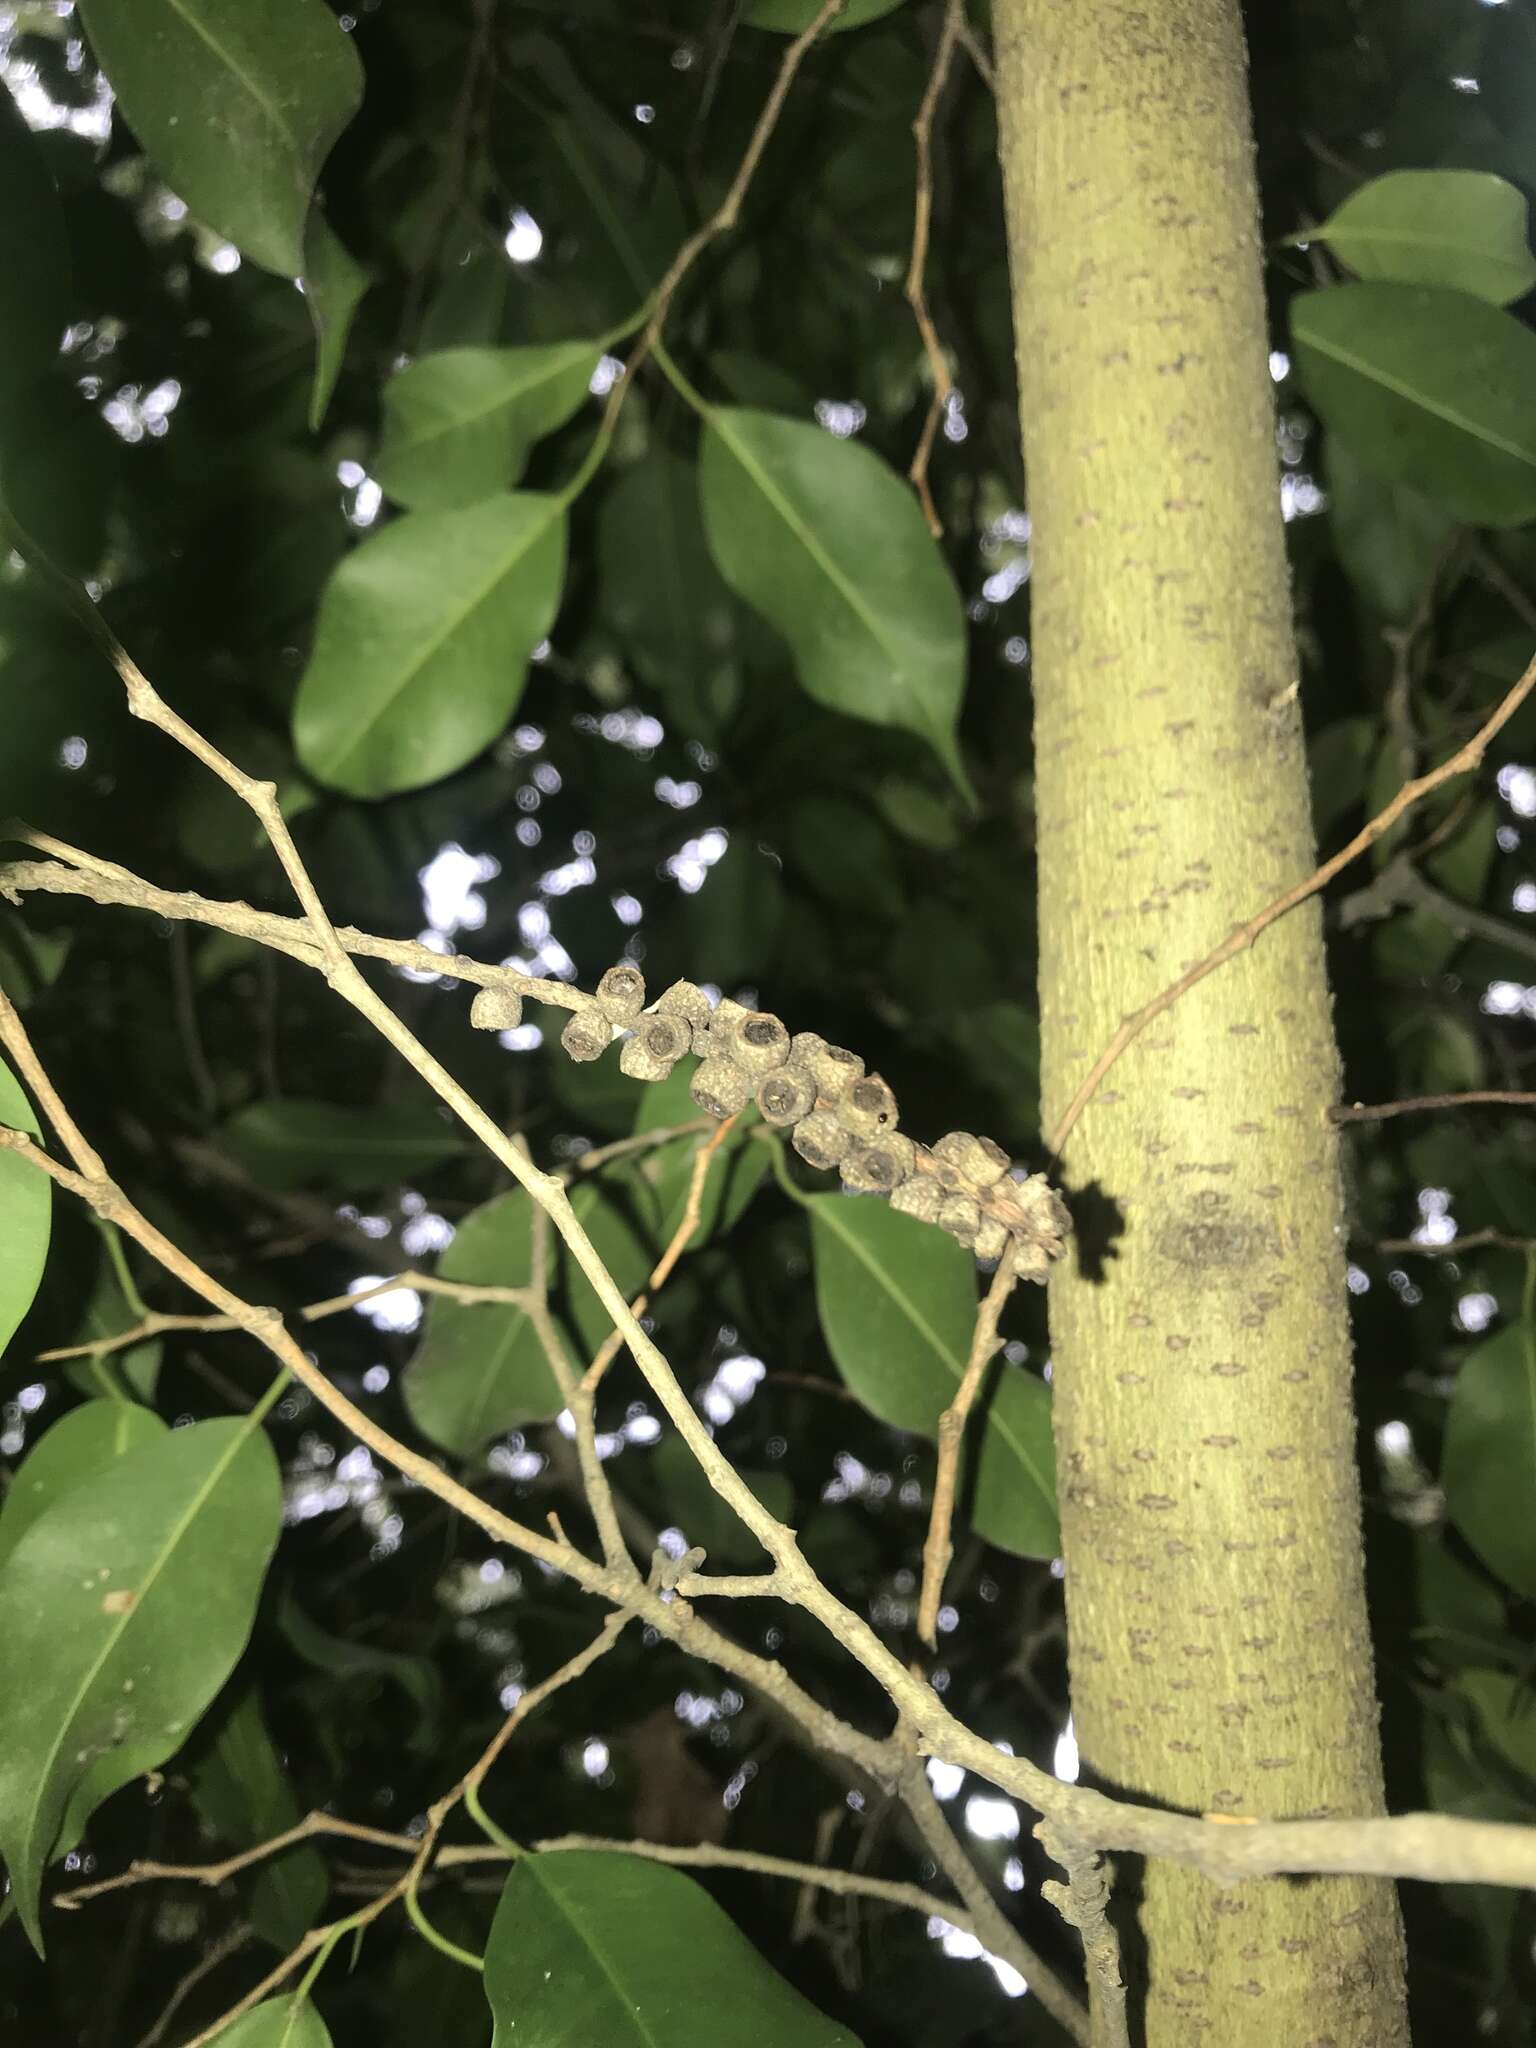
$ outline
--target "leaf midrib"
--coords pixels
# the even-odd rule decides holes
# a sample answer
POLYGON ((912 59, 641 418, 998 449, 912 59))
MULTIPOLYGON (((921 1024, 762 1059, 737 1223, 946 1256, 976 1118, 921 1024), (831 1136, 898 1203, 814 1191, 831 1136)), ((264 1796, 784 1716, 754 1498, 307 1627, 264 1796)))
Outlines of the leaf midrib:
POLYGON ((1536 455, 1467 419, 1453 407, 1432 399, 1399 378, 1360 358, 1334 341, 1303 333, 1301 339, 1303 343, 1422 410, 1465 433, 1471 438, 1536 470, 1536 455))
POLYGON ((883 652, 898 675, 905 674, 899 644, 884 630, 879 615, 870 608, 859 589, 827 551, 812 528, 804 523, 772 478, 729 430, 730 408, 712 412, 708 423, 825 577, 883 652))

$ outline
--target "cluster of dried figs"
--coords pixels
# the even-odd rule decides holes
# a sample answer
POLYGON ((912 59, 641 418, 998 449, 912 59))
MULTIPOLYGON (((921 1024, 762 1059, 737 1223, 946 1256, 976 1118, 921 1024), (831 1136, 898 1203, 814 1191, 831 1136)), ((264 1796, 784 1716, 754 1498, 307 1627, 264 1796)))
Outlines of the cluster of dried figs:
MULTIPOLYGON (((700 1109, 723 1120, 754 1102, 766 1123, 788 1129, 796 1151, 815 1169, 837 1169, 848 1189, 887 1197, 892 1207, 945 1230, 981 1258, 999 1259, 1012 1240, 1014 1268, 1021 1276, 1044 1279, 1051 1260, 1061 1254, 1071 1225, 1061 1199, 1042 1174, 1016 1181, 1008 1155, 989 1138, 952 1131, 928 1149, 898 1131, 898 1108, 890 1087, 856 1055, 809 1032, 791 1034, 780 1018, 727 999, 715 1004, 696 984, 678 980, 647 1010, 644 978, 635 966, 623 963, 606 971, 593 997, 574 1011, 561 1036, 562 1048, 576 1061, 596 1060, 621 1030, 620 1070, 646 1082, 664 1079, 685 1054, 700 1058, 689 1092, 700 1109)), ((475 998, 471 1021, 486 1029, 506 1029, 521 1016, 521 998, 510 990, 485 988, 475 998)))

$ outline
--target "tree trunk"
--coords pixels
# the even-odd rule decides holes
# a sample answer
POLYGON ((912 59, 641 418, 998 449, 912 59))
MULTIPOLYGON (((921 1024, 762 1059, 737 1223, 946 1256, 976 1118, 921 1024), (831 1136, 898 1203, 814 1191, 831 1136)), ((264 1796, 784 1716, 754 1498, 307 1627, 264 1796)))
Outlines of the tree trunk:
MULTIPOLYGON (((1118 1023, 1314 864, 1278 490, 1244 56, 1238 0, 995 0, 998 85, 1034 564, 1033 601, 1044 1109, 1048 1128, 1118 1023)), ((1084 1763, 1098 1783, 1183 1810, 1272 1817, 1379 1812, 1382 1771, 1362 1571, 1337 1144, 1326 1115, 1339 1087, 1318 919, 1308 905, 1154 1022, 1106 1079, 1065 1149, 1066 1183, 1115 1205, 1119 1232, 1098 1275, 1082 1257, 1050 1293, 1073 1704, 1084 1763)), ((1216 1888, 1188 1872, 1157 1865, 1119 1877, 1127 1972, 1148 2048, 1259 2041, 1284 2048, 1387 2048, 1406 2039, 1400 1926, 1390 1885, 1348 1878, 1216 1888)))

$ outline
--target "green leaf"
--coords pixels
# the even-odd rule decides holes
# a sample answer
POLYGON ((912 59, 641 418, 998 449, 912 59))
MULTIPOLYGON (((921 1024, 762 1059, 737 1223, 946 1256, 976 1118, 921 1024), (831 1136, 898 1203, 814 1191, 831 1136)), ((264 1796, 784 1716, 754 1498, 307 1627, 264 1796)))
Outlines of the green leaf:
POLYGON ((459 1128, 429 1105, 392 1105, 387 1116, 369 1108, 286 1097, 255 1102, 228 1118, 220 1133, 222 1146, 251 1177, 266 1187, 287 1191, 318 1182, 340 1187, 373 1188, 425 1173, 465 1152, 467 1143, 459 1128))
POLYGON ((28 1453, 15 1476, 0 1512, 0 1566, 9 1557, 25 1531, 61 1498, 107 1471, 115 1462, 164 1432, 165 1424, 151 1410, 132 1402, 97 1398, 69 1412, 51 1426, 28 1453))
MULTIPOLYGON (((886 1424, 934 1439, 940 1416, 957 1390, 966 1365, 977 1308, 974 1258, 946 1234, 873 1198, 809 1196, 817 1300, 823 1334, 840 1373, 859 1400, 886 1424)), ((1003 1362, 973 1413, 966 1436, 981 1447, 969 1520, 985 1539, 1023 1556, 1054 1557, 1060 1545, 1048 1390, 1040 1380, 1003 1362)))
POLYGON ((332 2048, 332 2036, 312 2004, 294 1994, 285 1994, 265 2001, 250 2010, 217 2036, 218 2048, 332 2048))
MULTIPOLYGON (((799 34, 809 27, 821 9, 824 0, 751 0, 742 17, 745 25, 790 34, 799 34)), ((902 0, 846 0, 846 4, 822 32, 827 35, 852 29, 881 18, 902 4, 902 0)))
POLYGON ((521 478, 534 442, 567 421, 585 400, 601 352, 596 342, 575 341, 538 348, 449 348, 423 356, 393 376, 384 388, 384 420, 374 472, 386 492, 401 505, 433 511, 464 507, 508 489, 521 478))
POLYGON ((70 316, 68 245, 61 206, 42 150, 16 107, 9 90, 0 85, 0 407, 5 407, 53 362, 70 316))
POLYGON ((1497 1754, 1532 1784, 1536 1786, 1536 1698, 1527 1679, 1492 1670, 1472 1670, 1459 1674, 1454 1688, 1472 1703, 1481 1731, 1497 1754))
POLYGON ((968 801, 971 793, 957 749, 956 724, 965 684, 965 635, 961 600, 911 491, 872 451, 807 424, 751 409, 712 408, 707 415, 700 476, 705 532, 725 581, 768 618, 790 643, 803 686, 819 703, 876 724, 911 731, 929 742, 968 801))
MULTIPOLYGON (((301 1809, 263 1717, 260 1694, 253 1684, 242 1690, 221 1717, 213 1738, 191 1771, 191 1797, 196 1809, 231 1850, 242 1850, 274 1839, 301 1820, 301 1809)), ((316 1921, 330 1885, 325 1860, 311 1843, 299 1843, 257 1864, 249 1875, 249 1917, 259 1936, 283 1953, 289 1952, 316 1921)))
POLYGON ((331 230, 319 211, 311 215, 306 237, 304 292, 315 333, 316 358, 309 413, 310 430, 319 431, 340 373, 354 316, 369 285, 370 277, 331 230))
MULTIPOLYGON (((4 1351, 34 1299, 43 1272, 50 1235, 51 1185, 43 1173, 13 1150, 0 1150, 0 1354, 4 1351)), ((0 1123, 39 1138, 40 1130, 29 1100, 7 1065, 0 1058, 0 1123)))
POLYGON ((1363 279, 1447 287, 1502 306, 1524 295, 1536 281, 1536 264, 1528 245, 1528 207, 1524 194, 1501 177, 1483 171, 1450 170, 1395 170, 1358 187, 1323 224, 1290 239, 1327 242, 1339 259, 1363 279))
POLYGON ((485 1988, 496 2022, 494 2048, 698 2048, 704 2022, 711 2048, 858 2048, 854 2037, 825 2018, 772 1969, 703 1888, 677 1871, 627 1854, 576 1850, 527 1855, 517 1864, 503 1891, 485 1954, 485 1988))
POLYGON ((1496 1575, 1525 1598, 1536 1598, 1536 1518, 1530 1507, 1536 1496, 1536 1329, 1513 1324, 1475 1348, 1464 1361, 1457 1376, 1447 1416, 1441 1477, 1448 1515, 1480 1558, 1496 1575))
MULTIPOLYGON (((514 1305, 461 1303, 435 1296, 429 1303, 422 1339, 401 1380, 402 1397, 414 1427, 433 1444, 458 1456, 471 1458, 492 1438, 519 1425, 556 1416, 565 1404, 529 1317, 514 1305)), ((481 1207, 464 1220, 438 1267, 440 1277, 482 1284, 527 1286, 531 1273, 531 1199, 519 1188, 481 1207)))
POLYGON ((1436 1665, 1443 1669, 1498 1663, 1506 1653, 1510 1640, 1503 1595, 1493 1582, 1457 1556, 1438 1528, 1414 1532, 1415 1588, 1419 1623, 1415 1633, 1436 1665))
POLYGON ((522 696, 529 654, 548 632, 559 603, 565 565, 566 517, 559 499, 525 492, 503 495, 463 509, 405 514, 357 547, 334 572, 322 596, 313 649, 294 707, 294 741, 301 763, 321 781, 354 796, 379 797, 415 789, 455 772, 484 750, 503 730, 522 696))
POLYGON ((248 1638, 263 1578, 280 1529, 282 1488, 276 1460, 266 1437, 244 1420, 218 1419, 177 1429, 114 1461, 89 1487, 64 1494, 27 1529, 0 1573, 0 1636, 7 1648, 0 1680, 0 1721, 7 1733, 0 1755, 0 1839, 26 1930, 42 1952, 38 1912, 41 1874, 56 1849, 71 1848, 95 1808, 130 1779, 159 1766, 176 1751, 230 1673, 248 1638))
POLYGON ((320 1627, 302 1608, 288 1587, 277 1606, 276 1626, 301 1660, 348 1686, 372 1693, 381 1681, 397 1685, 415 1708, 416 1724, 407 1745, 420 1754, 431 1755, 440 1740, 444 1705, 442 1679, 436 1666, 428 1657, 387 1650, 376 1644, 347 1640, 320 1627))
POLYGON ((1353 284, 1302 294, 1292 302, 1292 328, 1303 385, 1330 431, 1351 444, 1377 475, 1439 501, 1468 523, 1504 527, 1536 517, 1536 338, 1508 313, 1460 292, 1390 284, 1353 284))
POLYGON ((200 221, 229 238, 252 262, 293 278, 303 269, 304 235, 318 173, 333 145, 362 102, 363 72, 355 48, 322 0, 82 0, 80 11, 95 52, 134 131, 166 180, 200 221))
POLYGON ((1432 578, 1444 561, 1456 524, 1443 508, 1412 491, 1388 485, 1363 464, 1347 440, 1335 436, 1327 448, 1328 517, 1341 564, 1359 596, 1386 620, 1403 626, 1411 621, 1423 606, 1432 578))
POLYGON ((714 740, 735 707, 741 679, 732 657, 736 633, 733 600, 708 549, 700 517, 698 477, 694 467, 654 441, 645 456, 622 474, 605 495, 597 520, 599 599, 604 616, 638 675, 660 694, 686 734, 714 740))

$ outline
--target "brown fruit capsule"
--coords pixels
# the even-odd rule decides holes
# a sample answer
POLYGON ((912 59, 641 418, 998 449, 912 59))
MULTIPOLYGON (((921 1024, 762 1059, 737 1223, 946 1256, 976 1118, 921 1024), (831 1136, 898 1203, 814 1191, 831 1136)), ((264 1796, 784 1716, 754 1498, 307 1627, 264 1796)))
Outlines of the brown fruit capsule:
POLYGON ((1010 1162, 1007 1154, 990 1139, 963 1132, 950 1132, 933 1146, 933 1155, 941 1169, 941 1177, 950 1188, 965 1188, 979 1192, 993 1185, 1008 1169, 1010 1162))
POLYGON ((859 1056, 843 1048, 830 1045, 816 1033, 797 1033, 791 1042, 789 1060, 812 1074, 820 1096, 830 1101, 839 1100, 864 1071, 864 1062, 859 1056))
POLYGON ((947 1198, 944 1190, 933 1176, 920 1174, 904 1181, 891 1192, 890 1204, 893 1209, 930 1223, 937 1223, 944 1203, 947 1198))
POLYGON ((724 999, 701 1016, 690 1017, 693 1051, 702 1058, 733 1057, 735 1028, 739 1020, 749 1014, 744 1006, 730 999, 724 999))
POLYGON ((978 1205, 973 1198, 963 1194, 949 1194, 945 1199, 940 1209, 938 1220, 942 1227, 967 1247, 974 1245, 982 1220, 978 1205))
POLYGON ((734 1115, 746 1105, 752 1094, 751 1077, 731 1059, 719 1056, 704 1058, 690 1082, 690 1094, 693 1101, 710 1115, 720 1119, 734 1115))
POLYGON ((1002 1224, 990 1216, 983 1216, 974 1241, 974 1250, 977 1257, 985 1259, 997 1259, 1001 1257, 1009 1242, 1009 1234, 1002 1224))
POLYGON ((611 1030, 607 1018, 594 1008, 584 1008, 572 1014, 561 1035, 561 1046, 575 1062, 590 1062, 600 1057, 611 1041, 611 1030))
POLYGON ((846 1186, 857 1191, 887 1194, 902 1185, 913 1164, 916 1149, 911 1140, 893 1132, 891 1136, 855 1146, 841 1161, 841 1176, 846 1186))
POLYGON ((898 1111, 893 1092, 880 1076, 867 1076, 853 1082, 838 1102, 838 1116, 855 1137, 868 1139, 894 1132, 898 1119, 898 1111))
POLYGON ((1024 1230, 1054 1253, 1060 1250, 1071 1229, 1070 1216, 1062 1199, 1043 1174, 1035 1174, 1009 1189, 1011 1204, 1021 1217, 1024 1230))
POLYGON ((523 999, 519 993, 509 988, 487 986, 479 988, 473 1000, 469 1020, 474 1028, 489 1031, 498 1031, 514 1028, 521 1022, 523 1013, 523 999))
POLYGON ((759 1110, 767 1122, 780 1126, 795 1124, 808 1117, 815 1107, 816 1091, 814 1082, 808 1074, 793 1066, 781 1066, 757 1079, 756 1099, 759 1110))
POLYGON ((633 1034, 624 1040, 620 1054, 620 1069, 627 1075, 645 1080, 664 1079, 681 1056, 688 1051, 690 1042, 689 1026, 683 1018, 654 1012, 637 1020, 633 1034))
POLYGON ((792 1136, 792 1143, 797 1153, 813 1167, 822 1170, 836 1166, 853 1141, 845 1128, 830 1111, 818 1110, 807 1116, 795 1126, 792 1136))
POLYGON ((1020 1277, 1044 1283, 1049 1271, 1050 1257, 1040 1244, 1031 1240, 1014 1237, 1014 1270, 1020 1277))
POLYGON ((607 969, 597 986, 596 1001, 605 1014, 615 1022, 627 1023, 644 1009, 646 990, 643 976, 634 965, 622 963, 607 969))
POLYGON ((654 1007, 658 1013, 681 1016, 690 1023, 699 1018, 707 1018, 711 1013, 711 1005, 708 998, 698 986, 684 980, 679 980, 668 987, 658 999, 654 1007))
POLYGON ((731 1055, 741 1065, 756 1074, 784 1065, 789 1056, 790 1036, 781 1019, 769 1013, 748 1011, 736 1020, 731 1035, 731 1055))

